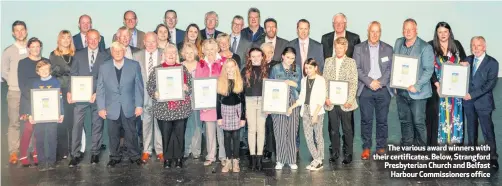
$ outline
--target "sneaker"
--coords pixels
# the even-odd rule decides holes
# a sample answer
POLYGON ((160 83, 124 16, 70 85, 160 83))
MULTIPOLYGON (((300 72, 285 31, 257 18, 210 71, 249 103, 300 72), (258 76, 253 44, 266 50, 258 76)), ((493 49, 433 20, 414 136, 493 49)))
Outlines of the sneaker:
POLYGON ((12 164, 16 164, 18 160, 17 155, 17 153, 12 153, 10 156, 9 162, 12 164))
POLYGON ((149 160, 150 156, 150 154, 145 152, 143 154, 142 152, 141 161, 145 163, 149 160))
POLYGON ((56 164, 48 164, 48 168, 46 169, 51 170, 55 170, 56 168, 56 164))
POLYGON ((34 164, 38 164, 38 156, 39 155, 35 154, 31 157, 33 158, 33 162, 34 164))
POLYGON ((30 166, 30 162, 28 158, 25 156, 26 157, 22 157, 18 160, 20 161, 22 166, 25 167, 26 167, 30 166))
POLYGON ((316 160, 314 160, 305 168, 308 170, 312 169, 311 168, 316 166, 317 164, 316 160))
POLYGON ((316 171, 322 169, 323 168, 323 164, 324 163, 320 162, 315 161, 315 163, 311 168, 310 170, 312 171, 316 171))
POLYGON ((293 170, 299 169, 297 168, 299 167, 295 164, 289 164, 290 168, 293 170))
POLYGON ((42 164, 38 166, 38 171, 43 172, 48 170, 48 166, 46 164, 42 164))
POLYGON ((370 157, 370 149, 364 149, 361 155, 361 159, 364 160, 368 160, 370 157))
POLYGON ((281 162, 276 162, 276 164, 275 169, 279 170, 283 169, 284 164, 280 163, 281 162))
POLYGON ((161 153, 157 155, 157 159, 162 162, 164 161, 164 158, 163 153, 161 153))
POLYGON ((206 160, 204 163, 204 166, 209 166, 214 162, 210 160, 206 160))

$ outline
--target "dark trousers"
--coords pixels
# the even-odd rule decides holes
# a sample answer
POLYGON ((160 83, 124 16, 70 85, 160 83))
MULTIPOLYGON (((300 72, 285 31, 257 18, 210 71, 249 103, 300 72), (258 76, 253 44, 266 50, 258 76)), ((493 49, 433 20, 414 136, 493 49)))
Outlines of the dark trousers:
POLYGON ((274 133, 274 129, 273 122, 271 115, 268 115, 266 119, 265 130, 266 131, 265 138, 265 150, 269 152, 275 152, 276 144, 274 133))
POLYGON ((184 144, 185 128, 186 119, 181 119, 179 120, 170 121, 158 120, 159 129, 162 135, 163 151, 165 160, 172 159, 183 159, 184 144))
MULTIPOLYGON (((72 145, 71 150, 73 157, 79 157, 82 155, 80 154, 82 135, 82 131, 84 127, 85 116, 89 108, 91 112, 92 124, 91 123, 92 129, 91 133, 92 137, 92 144, 91 151, 92 155, 99 155, 100 152, 101 142, 103 134, 104 120, 98 115, 97 106, 96 104, 87 104, 84 103, 80 104, 76 104, 74 110, 74 121, 72 129, 72 145)), ((110 125, 107 126, 110 128, 110 125)))
POLYGON ((400 91, 397 96, 396 100, 399 118, 401 125, 401 130, 402 136, 401 141, 401 145, 408 146, 414 145, 421 146, 425 146, 427 141, 426 127, 425 122, 425 112, 427 99, 413 99, 409 97, 408 92, 400 91))
POLYGON ((487 144, 490 146, 490 155, 491 159, 498 159, 498 157, 496 145, 496 141, 494 131, 494 126, 492 118, 492 111, 477 110, 473 105, 467 105, 469 106, 464 106, 464 110, 466 114, 467 123, 468 131, 468 145, 473 146, 477 146, 478 132, 478 125, 480 125, 485 142, 487 144))
POLYGON ((64 109, 64 119, 62 123, 57 125, 57 156, 56 154, 57 159, 61 159, 64 156, 69 156, 71 153, 70 148, 71 150, 72 140, 72 133, 74 118, 74 105, 67 102, 67 96, 68 88, 62 88, 63 105, 64 109))
POLYGON ((328 112, 329 124, 331 126, 330 137, 331 142, 333 149, 332 155, 339 153, 340 149, 340 136, 339 129, 341 124, 342 129, 343 133, 343 143, 344 155, 353 155, 353 130, 351 122, 352 118, 351 116, 353 111, 346 112, 342 110, 340 106, 334 106, 333 110, 328 112))
POLYGON ((39 162, 37 163, 41 164, 48 163, 53 164, 56 162, 56 158, 57 140, 58 139, 57 134, 58 124, 56 123, 40 123, 34 125, 35 129, 34 128, 34 133, 36 140, 36 148, 37 148, 39 152, 37 157, 39 162), (45 147, 46 139, 47 141, 47 150, 45 147))
POLYGON ((387 120, 389 108, 391 97, 386 87, 374 91, 366 87, 365 86, 359 97, 359 101, 361 118, 361 135, 363 144, 362 147, 364 149, 371 149, 372 145, 372 140, 373 116, 375 112, 376 124, 376 149, 386 148, 387 141, 388 137, 388 125, 387 120))
MULTIPOLYGON (((136 122, 136 117, 126 118, 122 110, 120 112, 121 114, 119 118, 115 120, 108 119, 108 128, 110 151, 110 160, 121 160, 123 155, 129 158, 134 161, 140 158, 140 154, 141 152, 139 148, 137 132, 136 125, 135 120, 136 122), (124 145, 127 149, 127 151, 120 153, 120 133, 121 127, 124 131, 124 145)), ((93 136, 93 142, 94 138, 93 136)), ((93 145, 94 146, 94 141, 93 145)))
POLYGON ((228 159, 237 159, 241 156, 239 156, 240 146, 240 140, 239 142, 240 136, 240 130, 236 130, 230 131, 224 130, 224 142, 225 152, 228 159))

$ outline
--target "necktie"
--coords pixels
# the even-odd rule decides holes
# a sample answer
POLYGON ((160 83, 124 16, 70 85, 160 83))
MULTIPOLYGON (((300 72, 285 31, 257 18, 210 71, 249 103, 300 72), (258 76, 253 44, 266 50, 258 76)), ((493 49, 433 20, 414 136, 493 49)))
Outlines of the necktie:
POLYGON ((92 73, 92 68, 95 61, 95 57, 94 56, 95 52, 93 51, 92 50, 91 57, 90 66, 90 70, 92 73))
POLYGON ((231 49, 233 53, 236 53, 237 45, 236 47, 237 44, 236 39, 237 39, 235 36, 232 44, 232 48, 231 49))
POLYGON ((84 43, 84 48, 87 47, 87 43, 86 36, 83 37, 84 43))
POLYGON ((153 54, 154 53, 150 52, 149 63, 148 64, 149 66, 147 74, 150 74, 152 72, 153 68, 153 54))
POLYGON ((478 68, 479 60, 477 57, 475 59, 474 57, 473 70, 473 76, 474 76, 478 68))
POLYGON ((306 59, 307 53, 305 49, 305 44, 306 43, 302 42, 301 57, 302 62, 301 60, 302 67, 303 69, 303 65, 306 59))
POLYGON ((209 38, 213 38, 214 34, 209 34, 209 38))

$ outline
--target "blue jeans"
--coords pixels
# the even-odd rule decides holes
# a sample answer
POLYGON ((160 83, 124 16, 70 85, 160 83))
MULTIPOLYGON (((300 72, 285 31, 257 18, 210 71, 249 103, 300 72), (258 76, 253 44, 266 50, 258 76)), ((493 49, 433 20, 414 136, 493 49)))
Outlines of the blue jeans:
POLYGON ((425 146, 427 141, 426 127, 425 120, 425 112, 427 99, 412 99, 406 91, 398 91, 398 96, 397 94, 396 100, 399 118, 401 125, 401 130, 402 136, 401 141, 401 145, 406 146, 416 145, 419 146, 425 146))
POLYGON ((58 124, 56 123, 39 123, 33 126, 35 127, 34 132, 34 133, 36 140, 36 147, 38 150, 38 156, 39 164, 50 163, 48 164, 53 164, 56 162, 57 138, 57 130, 58 124), (47 154, 45 148, 45 143, 46 143, 45 139, 47 139, 48 145, 47 147, 48 151, 47 154))
POLYGON ((363 144, 362 147, 364 149, 371 149, 372 145, 372 139, 373 117, 375 112, 376 122, 376 149, 386 148, 388 136, 388 125, 387 120, 389 108, 391 97, 389 93, 387 88, 382 88, 376 91, 374 91, 366 87, 365 86, 359 97, 359 101, 361 118, 361 136, 363 144))

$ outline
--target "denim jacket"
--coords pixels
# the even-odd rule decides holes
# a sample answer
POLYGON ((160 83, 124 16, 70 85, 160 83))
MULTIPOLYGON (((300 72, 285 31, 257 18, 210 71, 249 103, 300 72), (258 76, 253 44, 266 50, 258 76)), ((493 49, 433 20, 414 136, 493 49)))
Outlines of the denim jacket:
POLYGON ((270 69, 269 78, 272 79, 285 80, 289 80, 293 81, 297 83, 298 87, 290 87, 292 94, 293 95, 289 95, 295 100, 297 100, 299 96, 299 93, 301 89, 301 85, 302 71, 301 67, 298 65, 296 65, 296 72, 291 72, 293 71, 286 72, 282 63, 277 64, 279 65, 275 65, 270 69))

